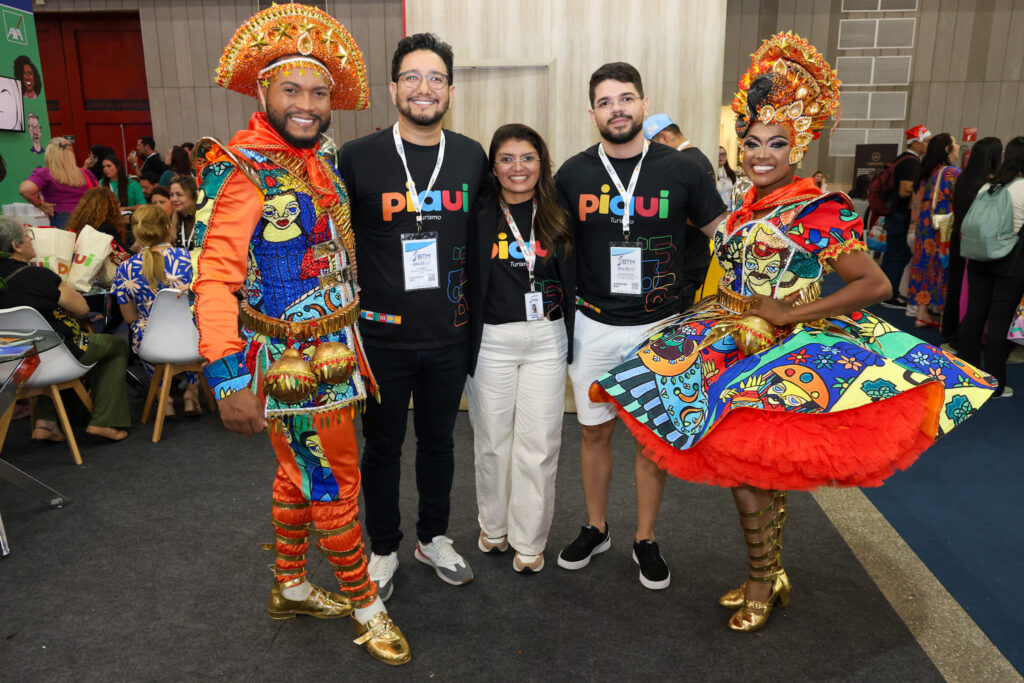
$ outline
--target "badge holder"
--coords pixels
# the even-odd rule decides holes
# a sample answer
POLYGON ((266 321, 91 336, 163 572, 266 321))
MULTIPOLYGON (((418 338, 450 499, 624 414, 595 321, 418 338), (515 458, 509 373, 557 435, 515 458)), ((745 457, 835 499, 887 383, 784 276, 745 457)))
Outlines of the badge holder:
POLYGON ((405 291, 411 291, 427 289, 436 289, 440 287, 438 263, 438 232, 418 232, 402 234, 401 239, 402 257, 405 291))
POLYGON ((610 244, 610 289, 612 294, 635 296, 642 296, 642 250, 639 244, 635 242, 618 242, 610 244))

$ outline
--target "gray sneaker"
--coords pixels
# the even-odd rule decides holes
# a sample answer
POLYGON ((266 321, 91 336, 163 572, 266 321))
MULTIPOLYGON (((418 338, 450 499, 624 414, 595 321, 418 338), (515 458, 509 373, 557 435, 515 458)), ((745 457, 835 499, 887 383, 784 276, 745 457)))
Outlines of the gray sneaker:
POLYGON ((368 572, 370 579, 377 584, 378 596, 382 601, 386 601, 392 594, 394 586, 393 579, 399 563, 396 551, 385 555, 378 555, 371 552, 368 564, 368 572))
POLYGON ((452 585, 463 585, 473 580, 473 573, 463 557, 454 550, 451 539, 444 535, 434 536, 431 543, 425 545, 418 541, 414 553, 416 559, 423 563, 433 567, 439 578, 452 585))

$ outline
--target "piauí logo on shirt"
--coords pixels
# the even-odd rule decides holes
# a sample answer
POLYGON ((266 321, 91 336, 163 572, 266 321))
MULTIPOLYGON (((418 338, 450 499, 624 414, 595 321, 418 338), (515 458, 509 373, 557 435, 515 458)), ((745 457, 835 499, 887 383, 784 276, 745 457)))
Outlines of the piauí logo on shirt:
MULTIPOLYGON (((462 211, 468 213, 469 209, 468 193, 469 189, 468 183, 463 183, 460 190, 445 190, 433 189, 429 192, 423 191, 417 194, 424 220, 440 219, 440 213, 445 210, 450 211, 462 211)), ((387 192, 381 193, 382 216, 384 222, 390 222, 397 213, 406 212, 415 215, 416 211, 410 194, 407 189, 406 192, 387 192)))
MULTIPOLYGON (((510 259, 526 262, 519 244, 509 233, 503 231, 498 233, 497 240, 492 246, 491 259, 507 260, 510 259)), ((548 250, 544 249, 538 240, 534 242, 533 248, 538 258, 545 258, 548 254, 548 250)))
MULTIPOLYGON (((594 213, 608 215, 622 216, 624 203, 621 195, 611 195, 611 186, 603 183, 600 195, 590 194, 579 194, 578 212, 580 222, 586 221, 588 216, 594 213)), ((629 215, 647 217, 668 218, 669 212, 669 190, 660 190, 658 196, 654 197, 634 196, 631 201, 629 215)))

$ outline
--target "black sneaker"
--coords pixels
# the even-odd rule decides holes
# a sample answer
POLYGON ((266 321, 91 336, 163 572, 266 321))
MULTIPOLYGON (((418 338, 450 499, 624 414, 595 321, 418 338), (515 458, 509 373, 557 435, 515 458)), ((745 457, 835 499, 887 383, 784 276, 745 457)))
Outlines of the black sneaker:
POLYGON ((582 527, 580 532, 576 539, 563 549, 559 555, 557 562, 560 567, 570 570, 576 570, 584 568, 590 563, 592 556, 607 551, 611 546, 608 523, 603 533, 589 524, 582 527))
POLYGON ((881 306, 894 309, 902 309, 907 307, 907 301, 901 297, 895 296, 891 298, 881 302, 880 303, 881 306))
POLYGON ((655 541, 649 539, 633 543, 633 559, 640 569, 639 578, 642 585, 650 590, 660 590, 668 587, 671 579, 670 572, 659 550, 658 545, 655 541))

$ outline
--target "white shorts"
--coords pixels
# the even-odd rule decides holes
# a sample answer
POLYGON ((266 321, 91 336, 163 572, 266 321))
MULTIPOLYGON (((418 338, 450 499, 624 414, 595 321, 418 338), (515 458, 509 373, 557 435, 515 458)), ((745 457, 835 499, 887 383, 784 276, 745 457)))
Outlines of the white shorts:
POLYGON ((576 318, 573 343, 573 361, 567 369, 573 388, 578 421, 581 425, 594 426, 614 420, 617 414, 613 403, 594 403, 589 400, 589 391, 591 384, 607 371, 621 363, 634 348, 647 339, 651 331, 661 327, 665 321, 626 326, 609 325, 594 320, 580 313, 576 318))

